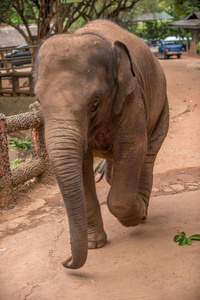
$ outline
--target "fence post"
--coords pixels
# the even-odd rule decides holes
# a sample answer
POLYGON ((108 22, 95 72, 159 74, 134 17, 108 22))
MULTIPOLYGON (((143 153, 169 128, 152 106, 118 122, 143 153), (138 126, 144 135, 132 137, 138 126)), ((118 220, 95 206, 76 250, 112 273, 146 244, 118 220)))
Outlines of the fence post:
MULTIPOLYGON (((31 132, 32 144, 32 154, 33 158, 36 157, 41 157, 43 160, 45 164, 45 170, 37 177, 40 182, 42 182, 50 184, 54 184, 56 181, 49 161, 48 154, 46 149, 44 133, 44 125, 43 125, 38 128, 33 128, 31 132)), ((35 111, 40 110, 40 105, 38 101, 36 101, 28 107, 30 111, 35 111)))
POLYGON ((19 93, 19 77, 16 76, 17 72, 15 71, 14 70, 11 74, 12 83, 13 91, 13 96, 17 96, 19 93))
MULTIPOLYGON (((3 88, 2 85, 2 77, 0 75, 0 95, 3 95, 2 88, 3 88)), ((0 73, 1 73, 1 72, 0 71, 0 73)))
POLYGON ((8 151, 7 132, 7 124, 5 115, 1 114, 0 115, 0 206, 4 207, 8 205, 12 202, 12 194, 11 175, 9 159, 8 151))
POLYGON ((30 95, 31 96, 35 95, 34 94, 33 83, 33 78, 32 71, 28 76, 29 83, 30 95))

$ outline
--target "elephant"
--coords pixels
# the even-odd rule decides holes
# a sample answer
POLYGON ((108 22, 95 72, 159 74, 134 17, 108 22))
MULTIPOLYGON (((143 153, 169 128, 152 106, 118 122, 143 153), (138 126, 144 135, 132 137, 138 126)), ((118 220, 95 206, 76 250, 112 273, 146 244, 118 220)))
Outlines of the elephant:
POLYGON ((52 36, 41 43, 37 54, 35 70, 35 95, 40 104, 44 118, 46 147, 53 171, 59 186, 68 216, 71 248, 71 257, 63 262, 64 267, 71 269, 81 268, 86 262, 88 250, 103 247, 108 239, 105 232, 99 203, 96 193, 93 165, 94 157, 100 157, 106 161, 105 176, 110 186, 107 201, 109 211, 126 227, 135 226, 147 218, 147 213, 152 186, 154 163, 158 152, 167 134, 169 123, 169 110, 166 89, 166 81, 164 73, 157 59, 141 39, 109 20, 99 19, 90 22, 71 33, 60 34, 52 36))

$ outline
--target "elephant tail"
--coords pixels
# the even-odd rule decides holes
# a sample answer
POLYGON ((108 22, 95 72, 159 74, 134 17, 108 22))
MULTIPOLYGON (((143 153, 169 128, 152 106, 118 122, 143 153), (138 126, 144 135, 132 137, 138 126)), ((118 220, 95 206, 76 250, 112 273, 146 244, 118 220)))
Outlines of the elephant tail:
POLYGON ((106 160, 102 159, 104 160, 101 160, 97 166, 94 171, 95 181, 96 183, 100 182, 103 178, 105 174, 105 172, 106 160), (97 176, 97 180, 96 178, 97 176))

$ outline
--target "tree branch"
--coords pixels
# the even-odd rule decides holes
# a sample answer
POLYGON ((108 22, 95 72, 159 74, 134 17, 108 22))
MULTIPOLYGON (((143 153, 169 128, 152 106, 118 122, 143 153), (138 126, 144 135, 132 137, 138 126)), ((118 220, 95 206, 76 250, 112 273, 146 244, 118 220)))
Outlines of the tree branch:
MULTIPOLYGON (((28 38, 26 35, 26 42, 27 40, 29 45, 31 40, 32 43, 33 41, 33 37, 29 27, 29 25, 24 15, 24 4, 23 0, 21 0, 22 5, 22 9, 20 9, 20 7, 19 0, 15 0, 16 4, 16 6, 13 0, 11 0, 11 4, 12 6, 16 11, 18 15, 19 15, 23 22, 28 34, 28 38)), ((12 25, 16 25, 15 24, 11 25, 16 28, 16 27, 12 25)))
POLYGON ((81 18, 86 21, 98 18, 107 18, 114 19, 118 17, 121 12, 130 11, 139 0, 100 0, 87 0, 77 3, 66 3, 60 0, 10 0, 10 4, 8 6, 8 10, 12 9, 17 15, 19 19, 18 24, 14 24, 6 11, 5 15, 0 14, 0 21, 14 27, 25 39, 28 44, 34 43, 34 39, 29 27, 29 20, 32 19, 36 22, 38 27, 37 34, 37 43, 39 43, 41 38, 55 30, 56 33, 65 32, 69 29, 71 25, 81 18), (26 33, 22 30, 19 23, 22 21, 28 33, 26 33), (51 22, 54 22, 53 26, 50 26, 51 22))
POLYGON ((19 27, 19 25, 14 24, 14 23, 7 19, 5 19, 1 17, 0 16, 0 21, 3 23, 7 24, 13 27, 23 36, 27 43, 28 45, 29 40, 27 36, 23 30, 19 27))

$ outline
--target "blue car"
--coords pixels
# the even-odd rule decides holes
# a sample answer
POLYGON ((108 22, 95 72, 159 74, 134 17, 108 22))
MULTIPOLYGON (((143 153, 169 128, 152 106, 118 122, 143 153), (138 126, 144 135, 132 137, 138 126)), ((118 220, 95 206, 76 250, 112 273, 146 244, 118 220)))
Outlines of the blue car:
POLYGON ((168 58, 170 58, 172 56, 177 56, 177 58, 181 58, 181 55, 183 50, 183 46, 178 43, 180 42, 176 41, 162 41, 161 40, 160 45, 158 48, 159 53, 163 59, 168 58))

